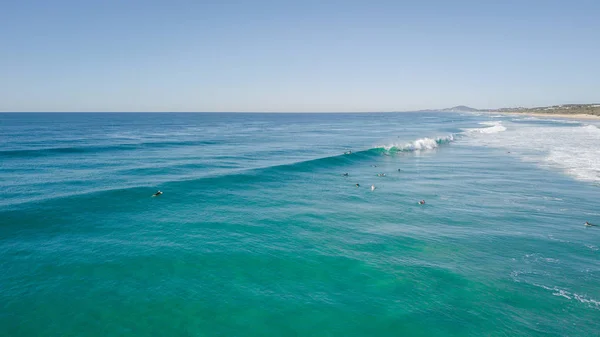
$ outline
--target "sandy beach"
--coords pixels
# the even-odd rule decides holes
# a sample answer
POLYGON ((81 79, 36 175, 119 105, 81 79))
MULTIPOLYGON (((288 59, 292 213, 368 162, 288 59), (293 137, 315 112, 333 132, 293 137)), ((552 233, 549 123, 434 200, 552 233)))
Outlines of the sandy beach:
POLYGON ((505 112, 499 113, 495 112, 490 114, 513 115, 529 116, 533 117, 556 118, 576 119, 589 120, 600 120, 600 116, 587 114, 561 114, 541 113, 519 112, 505 112))

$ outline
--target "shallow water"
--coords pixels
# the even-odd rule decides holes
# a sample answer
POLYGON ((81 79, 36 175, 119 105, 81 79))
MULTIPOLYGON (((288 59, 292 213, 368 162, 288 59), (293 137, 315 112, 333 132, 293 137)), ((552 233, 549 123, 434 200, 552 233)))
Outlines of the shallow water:
POLYGON ((583 222, 600 223, 600 129, 590 121, 583 122, 437 113, 403 114, 0 114, 0 258, 0 335, 15 336, 92 336, 121 335, 226 336, 592 336, 600 331, 600 229, 583 227, 583 222), (159 197, 150 197, 158 188, 165 193, 159 197))

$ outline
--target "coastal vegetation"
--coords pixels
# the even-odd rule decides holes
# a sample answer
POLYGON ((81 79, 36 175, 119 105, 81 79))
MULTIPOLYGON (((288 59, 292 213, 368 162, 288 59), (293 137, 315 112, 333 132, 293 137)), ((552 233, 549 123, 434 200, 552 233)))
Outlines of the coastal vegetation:
POLYGON ((528 108, 522 107, 514 107, 494 109, 477 109, 462 105, 439 110, 436 111, 453 112, 485 112, 508 113, 539 114, 570 115, 589 115, 600 116, 600 104, 566 104, 562 105, 558 105, 537 107, 528 108))

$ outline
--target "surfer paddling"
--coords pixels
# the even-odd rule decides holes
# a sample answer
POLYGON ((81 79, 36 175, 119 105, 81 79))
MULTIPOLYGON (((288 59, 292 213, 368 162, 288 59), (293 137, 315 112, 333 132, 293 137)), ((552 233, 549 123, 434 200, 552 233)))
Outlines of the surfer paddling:
POLYGON ((163 193, 163 192, 159 190, 151 196, 156 197, 162 195, 163 193))
POLYGON ((597 225, 588 222, 586 221, 584 225, 587 227, 594 227, 597 225))

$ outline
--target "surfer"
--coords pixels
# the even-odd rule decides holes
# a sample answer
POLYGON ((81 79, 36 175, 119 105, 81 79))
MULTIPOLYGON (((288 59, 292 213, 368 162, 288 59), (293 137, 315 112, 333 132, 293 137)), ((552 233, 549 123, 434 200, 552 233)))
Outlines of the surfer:
POLYGON ((371 187, 371 191, 374 191, 376 188, 373 184, 371 187))
POLYGON ((396 171, 400 172, 403 170, 399 169, 396 171))
POLYGON ((588 227, 597 226, 586 221, 585 224, 586 227, 588 227))
POLYGON ((360 184, 358 183, 354 185, 357 187, 360 187, 360 184))
POLYGON ((347 173, 343 173, 342 176, 348 177, 350 175, 347 173))
POLYGON ((352 151, 348 151, 344 152, 345 155, 349 155, 352 154, 352 151))
POLYGON ((377 165, 371 165, 371 167, 377 167, 377 165))
POLYGON ((423 200, 419 201, 420 206, 421 205, 424 205, 426 203, 424 202, 426 201, 423 200))
POLYGON ((153 193, 153 197, 155 197, 163 194, 163 192, 159 190, 154 194, 153 193))

